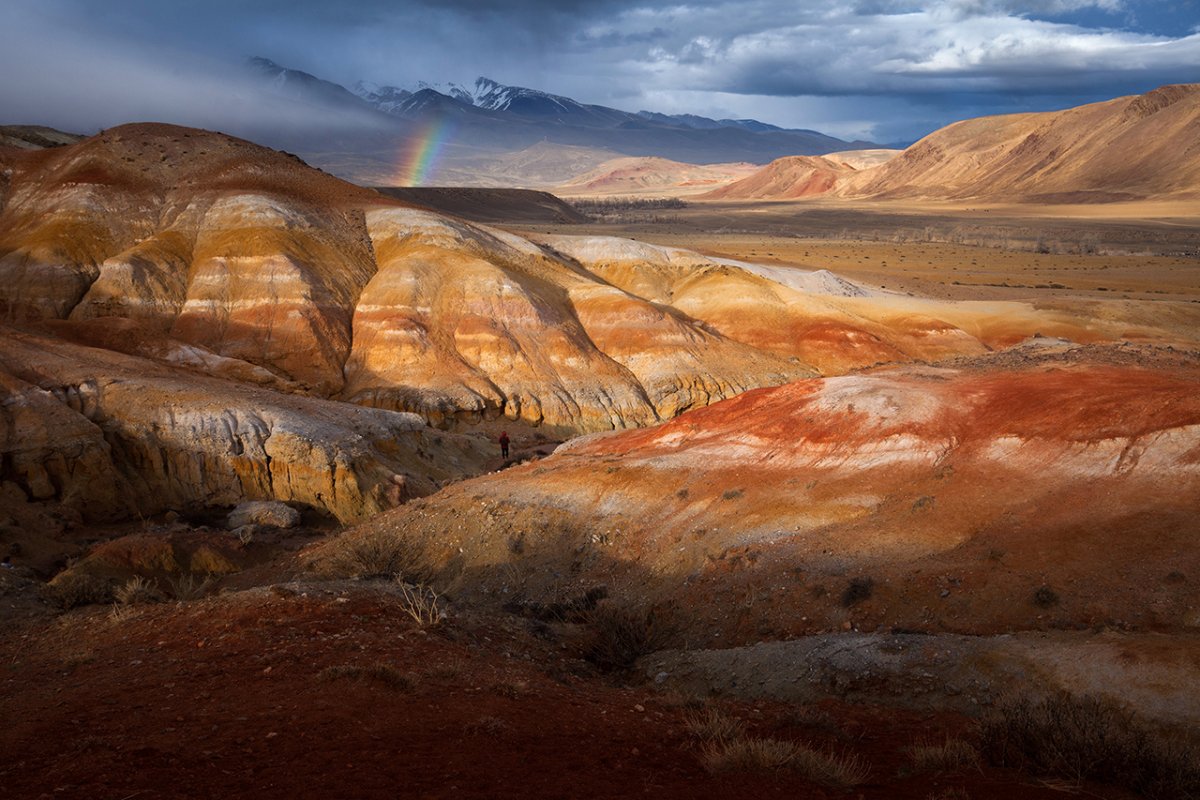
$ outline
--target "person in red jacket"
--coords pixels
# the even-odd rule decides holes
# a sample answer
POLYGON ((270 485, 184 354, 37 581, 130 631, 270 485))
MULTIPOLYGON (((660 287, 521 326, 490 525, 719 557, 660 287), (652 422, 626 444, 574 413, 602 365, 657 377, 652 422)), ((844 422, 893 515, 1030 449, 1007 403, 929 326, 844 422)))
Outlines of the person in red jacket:
POLYGON ((501 432, 498 441, 500 445, 503 458, 507 459, 509 455, 509 448, 510 440, 506 432, 501 432))

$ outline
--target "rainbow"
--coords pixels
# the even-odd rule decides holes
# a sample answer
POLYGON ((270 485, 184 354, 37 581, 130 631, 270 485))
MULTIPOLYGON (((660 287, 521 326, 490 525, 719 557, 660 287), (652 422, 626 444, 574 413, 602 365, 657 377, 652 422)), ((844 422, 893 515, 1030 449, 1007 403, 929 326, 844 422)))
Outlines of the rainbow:
POLYGON ((442 149, 452 132, 452 125, 447 121, 436 121, 429 124, 422 133, 411 138, 405 143, 400 163, 395 178, 400 186, 421 186, 434 170, 442 149))

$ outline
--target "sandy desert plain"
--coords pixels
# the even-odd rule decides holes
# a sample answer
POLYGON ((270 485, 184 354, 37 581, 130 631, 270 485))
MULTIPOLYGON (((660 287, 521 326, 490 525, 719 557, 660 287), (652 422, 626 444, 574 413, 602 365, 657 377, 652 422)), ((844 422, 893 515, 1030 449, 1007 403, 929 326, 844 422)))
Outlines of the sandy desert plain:
POLYGON ((1121 202, 1065 204, 998 198, 687 199, 667 208, 629 207, 591 222, 542 195, 498 190, 379 194, 311 169, 289 156, 223 135, 164 125, 125 125, 59 148, 0 151, 0 427, 0 696, 0 786, 9 798, 522 797, 1186 798, 1200 794, 1200 186, 1121 202), (502 429, 514 439, 508 460, 495 443, 502 429))

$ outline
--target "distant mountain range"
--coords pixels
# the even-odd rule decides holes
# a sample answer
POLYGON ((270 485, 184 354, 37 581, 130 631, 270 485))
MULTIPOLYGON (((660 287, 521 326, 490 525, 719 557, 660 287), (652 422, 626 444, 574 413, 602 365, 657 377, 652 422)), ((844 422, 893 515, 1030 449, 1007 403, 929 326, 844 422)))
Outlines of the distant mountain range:
MULTIPOLYGON (((461 182, 477 174, 481 185, 489 185, 488 154, 511 154, 542 143, 573 148, 573 168, 578 166, 578 147, 596 150, 595 165, 617 156, 656 156, 696 164, 735 162, 765 163, 785 155, 812 155, 877 146, 869 142, 848 142, 813 130, 784 128, 751 119, 712 119, 691 114, 670 115, 649 111, 627 112, 529 88, 505 85, 481 76, 469 87, 451 83, 416 83, 412 89, 359 81, 350 88, 257 56, 246 63, 275 95, 335 113, 353 111, 355 119, 365 119, 359 143, 340 136, 336 148, 328 147, 318 137, 308 142, 295 130, 259 136, 299 150, 310 161, 346 177, 372 182, 372 155, 383 152, 394 159, 396 137, 414 136, 439 125, 447 130, 443 170, 461 182), (323 158, 326 151, 338 150, 341 160, 323 158), (346 160, 345 153, 354 153, 356 158, 346 160)), ((562 180, 576 173, 555 176, 562 180)))

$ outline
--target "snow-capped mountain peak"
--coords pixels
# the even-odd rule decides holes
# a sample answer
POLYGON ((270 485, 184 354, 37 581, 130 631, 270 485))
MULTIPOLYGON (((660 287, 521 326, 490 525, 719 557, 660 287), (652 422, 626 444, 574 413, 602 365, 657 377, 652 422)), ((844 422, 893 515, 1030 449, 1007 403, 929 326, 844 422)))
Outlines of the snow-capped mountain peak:
POLYGON ((424 81, 418 81, 416 90, 413 92, 429 89, 452 98, 469 105, 475 105, 474 98, 470 91, 458 84, 450 82, 438 83, 432 83, 424 81))
POLYGON ((385 113, 395 113, 402 108, 404 103, 411 95, 410 91, 395 86, 381 85, 365 81, 358 81, 352 88, 353 93, 385 113))

